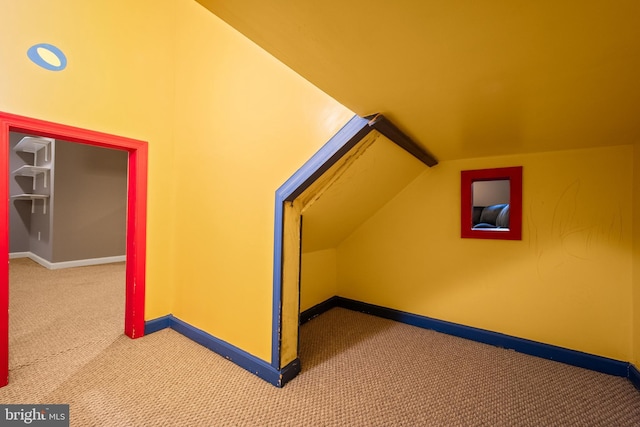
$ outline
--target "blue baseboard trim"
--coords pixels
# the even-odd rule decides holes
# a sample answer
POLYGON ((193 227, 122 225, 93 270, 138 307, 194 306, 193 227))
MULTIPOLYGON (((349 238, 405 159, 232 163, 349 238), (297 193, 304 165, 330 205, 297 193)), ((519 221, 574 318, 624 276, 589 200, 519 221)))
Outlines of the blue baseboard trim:
POLYGON ((301 325, 316 317, 333 308, 338 306, 339 297, 333 296, 327 300, 320 303, 300 313, 300 325, 301 325))
MULTIPOLYGON (((304 323, 335 307, 339 307, 368 314, 435 331, 520 352, 526 354, 560 362, 604 373, 628 378, 635 387, 640 391, 640 372, 633 364, 525 339, 400 311, 341 297, 335 296, 299 314, 300 322, 304 323)), ((297 376, 301 369, 300 359, 296 359, 280 370, 275 369, 272 365, 171 315, 167 315, 162 317, 145 322, 145 335, 167 328, 170 328, 222 356, 239 366, 277 387, 281 387, 297 376)))
POLYGON ((334 307, 339 307, 372 315, 427 329, 503 348, 510 349, 526 354, 560 362, 616 376, 627 377, 640 390, 640 372, 630 363, 551 345, 490 331, 431 318, 341 297, 333 297, 300 314, 302 318, 310 319, 334 307))
POLYGON ((632 384, 640 391, 640 371, 632 364, 629 365, 629 370, 628 377, 632 384))
POLYGON ((165 328, 170 328, 197 343, 209 349, 248 371, 277 387, 282 387, 299 373, 301 368, 299 359, 296 359, 281 370, 277 370, 268 363, 218 338, 179 319, 172 315, 168 315, 145 322, 145 335, 158 331, 165 328))
POLYGON ((283 386, 298 375, 301 370, 301 363, 298 357, 296 359, 280 370, 280 381, 281 385, 276 385, 279 387, 283 386))
POLYGON ((144 333, 146 335, 156 332, 163 329, 171 327, 172 323, 173 315, 167 315, 162 317, 151 320, 145 322, 144 333))
POLYGON ((337 305, 341 307, 370 314, 415 326, 436 331, 455 336, 503 348, 510 349, 526 354, 560 362, 612 375, 628 377, 629 363, 538 342, 490 331, 426 317, 344 298, 338 298, 337 305))

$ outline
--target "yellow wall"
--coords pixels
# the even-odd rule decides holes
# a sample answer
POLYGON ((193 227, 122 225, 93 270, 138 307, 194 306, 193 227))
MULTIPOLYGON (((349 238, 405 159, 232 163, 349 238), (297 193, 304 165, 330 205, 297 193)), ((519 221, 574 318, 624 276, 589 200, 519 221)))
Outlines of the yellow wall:
POLYGON ((331 248, 302 254, 302 264, 300 294, 300 312, 304 311, 338 294, 337 287, 337 265, 336 252, 335 248, 331 248))
POLYGON ((640 144, 635 144, 633 152, 633 163, 634 167, 633 182, 633 246, 633 277, 631 299, 633 309, 632 322, 632 333, 633 353, 630 361, 636 366, 640 368, 640 144))
POLYGON ((102 1, 64 0, 13 0, 2 2, 3 16, 11 16, 0 28, 3 47, 0 51, 0 110, 7 112, 149 141, 149 173, 146 320, 172 313, 190 324, 270 362, 274 207, 275 191, 354 114, 349 111, 274 59, 192 0, 118 0, 102 1), (43 42, 55 45, 67 55, 68 67, 60 72, 47 71, 30 62, 26 54, 28 47, 43 42))
POLYGON ((631 247, 632 146, 443 162, 422 174, 357 230, 338 247, 338 295, 392 308, 626 361, 631 360, 631 247), (503 241, 459 238, 460 171, 465 169, 523 165, 523 241, 503 241))
POLYGON ((184 25, 179 26, 176 50, 177 77, 175 114, 176 212, 175 264, 177 280, 173 315, 267 361, 271 359, 274 221, 275 191, 354 115, 193 1, 180 1, 179 19, 184 25))
POLYGON ((0 111, 12 113, 148 141, 149 145, 149 169, 146 318, 158 317, 171 311, 174 270, 173 266, 174 194, 170 191, 175 171, 173 162, 174 44, 176 0, 121 0, 99 1, 69 0, 4 0, 2 4, 3 23, 0 27, 0 64, 0 111), (47 71, 33 64, 27 57, 27 49, 36 43, 50 43, 61 49, 67 56, 69 66, 61 72, 47 71))
POLYGON ((396 194, 424 171, 428 167, 396 144, 374 130, 355 146, 296 199, 305 206, 302 210, 302 274, 300 284, 300 312, 337 295, 336 270, 336 247, 358 226, 377 211, 396 194))

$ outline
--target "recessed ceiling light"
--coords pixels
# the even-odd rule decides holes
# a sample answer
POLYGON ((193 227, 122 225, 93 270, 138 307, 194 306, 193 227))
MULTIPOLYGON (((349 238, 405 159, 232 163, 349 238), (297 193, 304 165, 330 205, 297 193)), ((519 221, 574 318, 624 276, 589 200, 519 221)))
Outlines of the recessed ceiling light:
POLYGON ((55 71, 60 71, 66 68, 67 62, 66 56, 64 54, 59 48, 50 44, 40 43, 29 48, 27 52, 28 57, 37 65, 48 70, 55 71))

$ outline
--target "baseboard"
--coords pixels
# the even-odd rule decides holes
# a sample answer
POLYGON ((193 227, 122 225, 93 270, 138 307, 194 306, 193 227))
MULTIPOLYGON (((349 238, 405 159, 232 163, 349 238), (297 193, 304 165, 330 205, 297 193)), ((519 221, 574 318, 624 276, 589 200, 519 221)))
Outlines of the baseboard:
MULTIPOLYGON (((301 319, 309 319, 318 315, 334 307, 339 307, 365 313, 411 325, 479 342, 517 351, 526 354, 560 362, 604 373, 628 378, 633 381, 630 371, 633 366, 628 363, 608 358, 516 337, 486 330, 431 318, 341 297, 333 297, 300 314, 301 319)), ((640 384, 640 374, 635 379, 640 384)), ((636 375, 639 372, 634 367, 636 375)))
POLYGON ((125 254, 120 256, 116 256, 96 258, 77 260, 61 262, 51 263, 51 269, 59 269, 77 267, 97 265, 108 264, 112 263, 125 262, 126 258, 125 254))
POLYGON ((171 328, 173 323, 173 315, 167 315, 162 317, 150 320, 145 322, 144 335, 148 335, 163 329, 171 328))
POLYGON ((54 270, 68 268, 86 266, 106 264, 126 261, 126 255, 77 260, 58 262, 51 262, 31 252, 18 252, 14 253, 9 253, 9 259, 20 258, 28 258, 48 269, 54 270))
MULTIPOLYGON (((301 325, 314 318, 333 308, 338 307, 351 309, 348 307, 346 307, 344 301, 351 301, 339 296, 334 296, 300 313, 300 323, 301 325)), ((355 311, 359 311, 361 310, 352 309, 355 311)))
POLYGON ((296 359, 279 371, 266 362, 230 344, 215 337, 208 333, 188 324, 172 315, 168 315, 145 322, 145 335, 166 328, 170 328, 190 339, 220 355, 239 366, 277 387, 282 387, 300 372, 300 360, 296 359))
MULTIPOLYGON (((304 323, 335 307, 339 307, 369 314, 475 341, 517 351, 521 353, 556 361, 604 373, 628 378, 640 391, 640 372, 633 364, 525 339, 404 312, 341 297, 335 296, 300 313, 300 323, 304 323)), ((277 387, 282 387, 299 373, 301 368, 298 358, 279 371, 264 361, 195 327, 171 315, 161 317, 145 322, 145 335, 167 328, 171 328, 192 340, 204 346, 277 387)))
POLYGON ((28 258, 30 257, 31 253, 32 252, 11 252, 13 253, 9 253, 9 259, 28 258))
POLYGON ((640 390, 640 371, 632 364, 630 364, 629 367, 628 377, 632 384, 639 390, 640 390))
POLYGON ((338 301, 340 297, 334 296, 300 313, 299 320, 301 325, 316 317, 333 308, 338 306, 338 301))

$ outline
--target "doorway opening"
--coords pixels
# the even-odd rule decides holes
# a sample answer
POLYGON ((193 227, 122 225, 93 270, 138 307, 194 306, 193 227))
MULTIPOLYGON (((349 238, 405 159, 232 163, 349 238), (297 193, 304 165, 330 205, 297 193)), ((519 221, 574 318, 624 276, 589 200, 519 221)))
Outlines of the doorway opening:
POLYGON ((368 148, 382 135, 428 166, 435 166, 438 162, 421 147, 416 144, 383 116, 378 114, 364 118, 354 117, 306 163, 276 191, 275 231, 274 246, 274 280, 272 354, 272 366, 280 371, 283 383, 294 377, 300 371, 299 350, 300 294, 302 247, 302 214, 337 181, 368 148))
MULTIPOLYGON (((144 333, 144 310, 146 243, 146 207, 148 150, 147 142, 78 128, 26 117, 0 112, 0 150, 7 154, 9 149, 9 132, 15 132, 106 148, 126 151, 128 160, 126 231, 125 306, 124 333, 131 338, 141 337, 144 333)), ((4 261, 0 263, 0 386, 7 385, 9 378, 9 273, 9 157, 4 155, 0 164, 0 196, 5 201, 0 208, 0 220, 6 236, 0 240, 0 256, 4 257, 4 261)))

